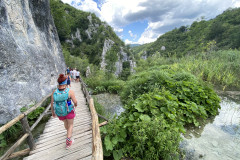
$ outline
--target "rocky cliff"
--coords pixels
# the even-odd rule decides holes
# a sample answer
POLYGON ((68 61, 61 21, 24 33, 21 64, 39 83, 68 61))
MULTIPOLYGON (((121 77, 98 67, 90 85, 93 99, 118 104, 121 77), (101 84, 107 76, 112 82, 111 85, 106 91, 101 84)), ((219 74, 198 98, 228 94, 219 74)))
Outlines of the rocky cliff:
POLYGON ((0 124, 5 123, 21 112, 18 110, 24 106, 38 102, 55 88, 57 83, 56 80, 59 73, 63 73, 66 67, 62 53, 60 44, 50 11, 49 0, 36 0, 32 1, 28 0, 1 0, 0 3, 0 78, 0 124))

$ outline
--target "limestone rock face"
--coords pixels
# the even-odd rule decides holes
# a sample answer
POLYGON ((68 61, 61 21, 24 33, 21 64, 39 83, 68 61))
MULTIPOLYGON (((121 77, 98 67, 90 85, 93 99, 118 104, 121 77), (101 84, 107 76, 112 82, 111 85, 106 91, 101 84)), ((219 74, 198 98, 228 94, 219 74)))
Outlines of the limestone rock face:
POLYGON ((105 70, 106 64, 105 60, 105 56, 108 50, 111 49, 112 46, 115 42, 109 39, 106 39, 104 42, 104 44, 101 58, 102 58, 101 64, 99 65, 101 65, 101 69, 104 70, 105 70))
POLYGON ((59 73, 63 73, 66 67, 57 33, 50 11, 49 1, 45 0, 35 0, 31 1, 27 0, 1 0, 0 3, 0 124, 6 123, 20 113, 19 109, 24 106, 38 102, 47 95, 52 92, 53 88, 56 88, 57 82, 56 80, 59 73))
POLYGON ((116 69, 115 74, 117 76, 119 76, 121 73, 123 69, 123 62, 129 61, 129 56, 128 58, 127 53, 125 53, 122 47, 121 47, 120 51, 118 55, 118 60, 115 64, 116 69))
POLYGON ((87 30, 85 31, 88 36, 88 37, 91 41, 92 38, 92 34, 94 33, 97 33, 97 28, 100 26, 97 24, 93 24, 92 19, 92 15, 91 14, 87 17, 90 23, 87 30))

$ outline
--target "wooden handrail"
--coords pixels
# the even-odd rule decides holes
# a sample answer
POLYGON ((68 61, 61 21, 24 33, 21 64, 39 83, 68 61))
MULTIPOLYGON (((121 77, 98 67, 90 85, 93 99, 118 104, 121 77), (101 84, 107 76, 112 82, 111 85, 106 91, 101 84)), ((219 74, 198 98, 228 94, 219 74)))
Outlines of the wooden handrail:
POLYGON ((23 118, 24 118, 25 115, 23 114, 21 114, 19 115, 12 120, 7 123, 8 124, 3 125, 0 129, 0 134, 5 131, 9 128, 15 124, 23 118))
POLYGON ((27 134, 25 134, 11 147, 0 159, 3 160, 7 159, 9 155, 11 155, 12 152, 26 139, 28 139, 26 138, 30 135, 26 133, 27 134))
POLYGON ((23 113, 19 115, 12 120, 7 123, 1 127, 0 128, 0 134, 5 131, 9 128, 15 124, 27 115, 35 110, 42 105, 42 104, 47 98, 51 96, 52 93, 50 94, 43 98, 44 99, 37 104, 32 107, 23 113))
POLYGON ((98 117, 98 115, 95 109, 94 104, 93 97, 92 99, 87 89, 86 85, 80 77, 80 79, 81 87, 85 96, 91 112, 92 120, 92 132, 93 136, 92 149, 92 160, 103 160, 103 153, 101 137, 100 132, 98 117))
POLYGON ((51 94, 50 94, 46 96, 38 103, 23 113, 22 113, 1 127, 0 128, 0 134, 2 133, 15 124, 19 121, 21 121, 22 126, 24 133, 24 135, 1 157, 0 156, 0 160, 3 160, 8 159, 12 157, 16 157, 18 155, 28 154, 27 150, 33 150, 35 147, 35 143, 31 132, 37 125, 50 108, 50 105, 46 108, 44 112, 40 115, 37 121, 33 124, 31 128, 29 126, 27 118, 27 115, 35 110, 42 105, 42 104, 45 100, 51 96, 51 94), (22 151, 13 153, 16 148, 23 143, 26 138, 29 146, 29 149, 22 151))

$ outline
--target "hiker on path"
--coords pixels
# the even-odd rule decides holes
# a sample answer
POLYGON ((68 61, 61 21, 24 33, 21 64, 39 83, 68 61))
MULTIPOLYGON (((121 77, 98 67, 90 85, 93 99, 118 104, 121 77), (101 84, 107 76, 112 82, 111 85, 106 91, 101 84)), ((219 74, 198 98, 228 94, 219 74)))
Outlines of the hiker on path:
POLYGON ((69 67, 67 67, 66 74, 70 73, 70 71, 69 67))
POLYGON ((73 78, 76 83, 76 71, 77 73, 76 69, 77 68, 73 69, 73 78))
POLYGON ((71 87, 71 80, 70 71, 67 75, 67 86, 68 88, 71 87))
POLYGON ((76 81, 79 82, 80 74, 79 70, 77 68, 76 73, 76 81))
POLYGON ((67 76, 63 75, 65 74, 60 74, 58 80, 57 80, 59 84, 57 89, 52 93, 51 100, 51 107, 52 115, 55 119, 56 115, 57 115, 59 119, 60 120, 64 122, 65 129, 67 130, 66 147, 66 149, 69 149, 72 144, 73 144, 74 140, 72 137, 73 128, 73 124, 75 115, 75 109, 77 106, 77 101, 73 90, 67 88, 67 76), (73 101, 73 105, 71 101, 71 99, 73 101))
POLYGON ((71 78, 71 82, 73 82, 73 69, 71 69, 70 72, 71 78))

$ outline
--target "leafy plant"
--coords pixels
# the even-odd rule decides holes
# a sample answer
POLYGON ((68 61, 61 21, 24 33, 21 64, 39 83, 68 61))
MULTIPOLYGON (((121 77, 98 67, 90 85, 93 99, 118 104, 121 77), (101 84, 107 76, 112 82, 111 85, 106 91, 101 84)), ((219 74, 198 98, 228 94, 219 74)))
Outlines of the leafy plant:
POLYGON ((180 141, 180 135, 178 131, 175 127, 175 123, 170 125, 165 121, 163 117, 155 117, 151 118, 146 115, 136 116, 132 116, 129 114, 122 114, 117 120, 115 119, 108 125, 102 128, 101 129, 101 133, 105 134, 104 141, 104 156, 112 156, 115 160, 119 160, 123 157, 130 157, 137 160, 144 159, 179 159, 178 149, 178 145, 180 141), (128 118, 129 115, 132 117, 128 118))
POLYGON ((110 156, 115 159, 119 159, 123 157, 129 157, 135 159, 180 159, 180 153, 178 149, 180 140, 180 133, 185 132, 184 125, 189 124, 199 125, 198 121, 200 118, 204 119, 212 115, 216 115, 218 112, 220 100, 214 91, 190 73, 180 70, 171 66, 162 66, 160 67, 154 67, 134 75, 125 84, 121 95, 125 105, 125 110, 118 118, 113 120, 110 124, 103 128, 101 130, 104 135, 104 152, 105 156, 110 156))

